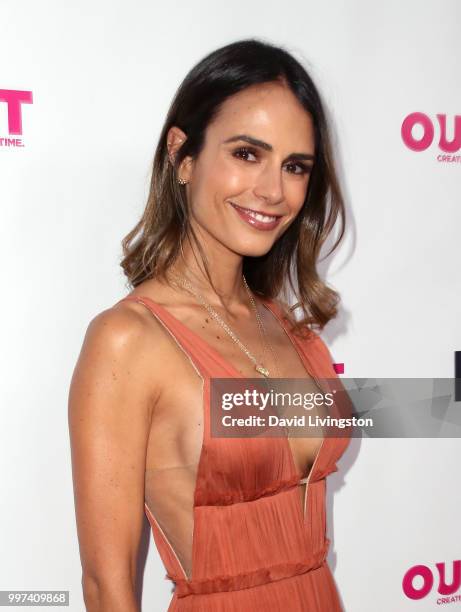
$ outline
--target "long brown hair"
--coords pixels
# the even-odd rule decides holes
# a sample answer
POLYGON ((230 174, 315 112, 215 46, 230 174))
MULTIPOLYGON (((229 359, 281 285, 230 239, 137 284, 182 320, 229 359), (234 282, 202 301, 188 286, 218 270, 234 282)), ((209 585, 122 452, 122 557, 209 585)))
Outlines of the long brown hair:
POLYGON ((141 219, 122 241, 123 258, 120 264, 131 286, 135 287, 145 280, 155 277, 166 278, 164 274, 180 253, 180 245, 186 237, 195 244, 203 262, 209 280, 212 285, 206 256, 189 222, 188 205, 184 187, 177 182, 177 170, 185 156, 197 157, 202 150, 206 128, 227 98, 252 85, 269 82, 280 81, 288 86, 313 120, 315 143, 315 159, 304 204, 294 221, 266 254, 259 257, 243 257, 243 273, 252 291, 266 299, 280 298, 281 293, 286 296, 290 287, 299 301, 286 312, 295 332, 301 332, 314 326, 322 329, 328 321, 336 316, 340 295, 320 279, 317 269, 317 262, 322 246, 340 217, 340 232, 327 256, 339 245, 345 230, 345 207, 334 163, 330 132, 323 104, 318 91, 304 67, 283 48, 253 38, 235 42, 218 49, 208 55, 192 68, 176 91, 161 132, 154 157, 148 200, 141 219), (170 162, 167 146, 167 133, 173 125, 186 132, 187 138, 177 153, 174 164, 170 162), (298 321, 290 313, 300 307, 303 315, 298 321))

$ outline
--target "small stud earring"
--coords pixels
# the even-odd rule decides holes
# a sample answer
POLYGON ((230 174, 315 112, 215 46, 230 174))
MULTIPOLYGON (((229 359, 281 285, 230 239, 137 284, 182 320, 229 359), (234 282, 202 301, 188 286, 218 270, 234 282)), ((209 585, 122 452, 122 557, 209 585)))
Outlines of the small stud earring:
POLYGON ((180 178, 179 177, 178 182, 179 184, 183 185, 187 184, 188 181, 180 178))

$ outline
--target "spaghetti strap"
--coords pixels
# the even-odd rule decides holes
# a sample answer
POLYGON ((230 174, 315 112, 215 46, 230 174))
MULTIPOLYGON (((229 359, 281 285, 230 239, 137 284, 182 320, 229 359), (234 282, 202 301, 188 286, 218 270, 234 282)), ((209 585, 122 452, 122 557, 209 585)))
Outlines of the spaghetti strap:
POLYGON ((134 301, 141 304, 147 308, 169 333, 179 347, 186 355, 191 362, 194 368, 202 378, 221 377, 234 376, 234 368, 215 350, 203 339, 175 317, 165 308, 151 299, 145 296, 128 295, 117 303, 124 301, 134 301))

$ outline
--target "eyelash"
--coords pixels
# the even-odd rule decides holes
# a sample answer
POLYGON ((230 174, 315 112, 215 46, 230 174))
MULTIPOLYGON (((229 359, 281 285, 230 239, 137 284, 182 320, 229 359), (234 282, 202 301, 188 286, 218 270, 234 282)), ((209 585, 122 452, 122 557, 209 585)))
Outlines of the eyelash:
MULTIPOLYGON (((255 149, 247 147, 240 147, 233 151, 233 155, 237 158, 243 161, 248 161, 237 156, 241 153, 250 154, 257 156, 258 152, 255 149)), ((295 165, 300 167, 302 171, 300 172, 290 172, 296 175, 296 174, 300 175, 309 173, 312 169, 311 167, 299 162, 289 162, 288 166, 289 165, 295 165)), ((249 163, 254 163, 253 161, 249 163)))

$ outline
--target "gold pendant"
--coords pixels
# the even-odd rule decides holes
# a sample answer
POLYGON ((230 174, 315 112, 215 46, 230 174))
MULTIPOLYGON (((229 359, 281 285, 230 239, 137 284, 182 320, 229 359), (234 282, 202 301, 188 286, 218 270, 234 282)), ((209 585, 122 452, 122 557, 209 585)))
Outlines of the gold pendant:
POLYGON ((255 367, 256 371, 257 371, 266 377, 269 377, 269 372, 267 369, 260 365, 256 365, 255 367))

